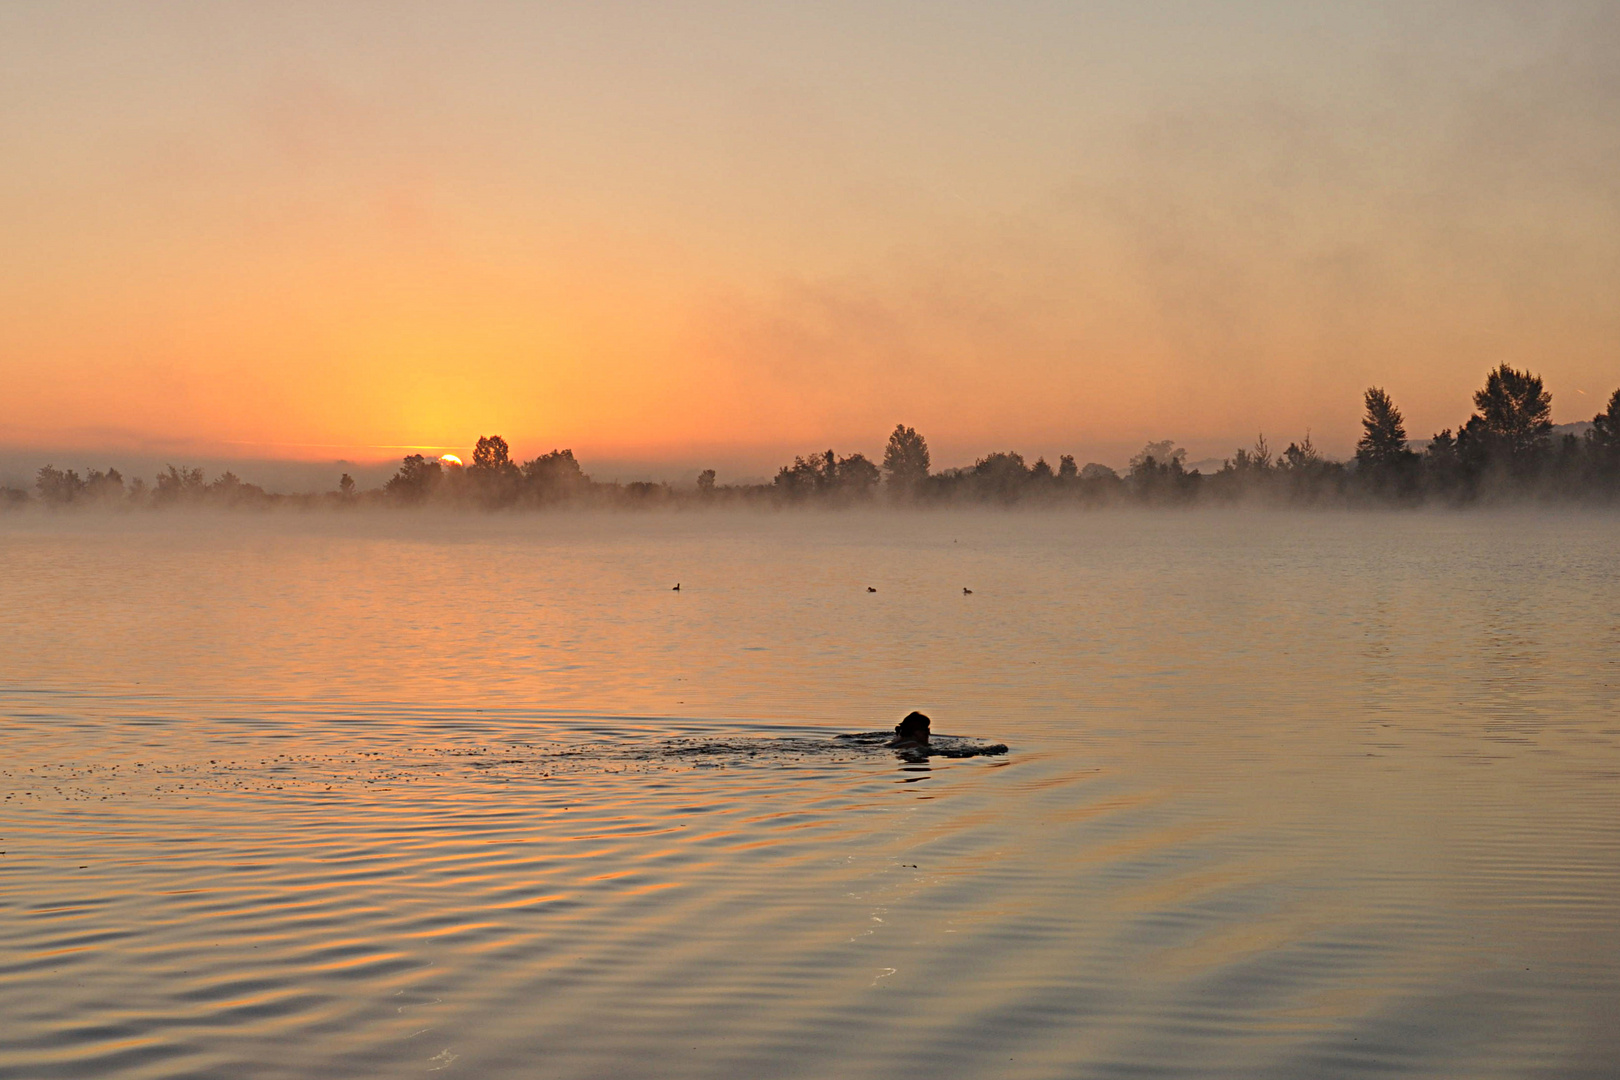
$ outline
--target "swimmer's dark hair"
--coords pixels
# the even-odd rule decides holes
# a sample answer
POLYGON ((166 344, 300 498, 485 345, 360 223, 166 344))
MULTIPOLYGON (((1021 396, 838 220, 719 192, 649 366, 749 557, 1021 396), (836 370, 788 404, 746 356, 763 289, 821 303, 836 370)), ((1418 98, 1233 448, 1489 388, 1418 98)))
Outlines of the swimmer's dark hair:
POLYGON ((927 741, 930 731, 930 717, 918 711, 912 711, 894 728, 895 736, 900 739, 917 739, 921 741, 927 741))

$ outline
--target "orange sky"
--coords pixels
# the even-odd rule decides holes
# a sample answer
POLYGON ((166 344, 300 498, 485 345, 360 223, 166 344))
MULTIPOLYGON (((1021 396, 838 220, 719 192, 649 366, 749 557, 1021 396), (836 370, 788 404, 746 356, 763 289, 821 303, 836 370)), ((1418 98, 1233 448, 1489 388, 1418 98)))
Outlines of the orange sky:
POLYGON ((793 6, 6 4, 0 23, 0 447, 306 458, 395 458, 406 446, 464 449, 480 434, 502 432, 521 456, 570 445, 583 457, 757 465, 825 445, 876 452, 897 420, 925 431, 944 466, 996 447, 1117 462, 1148 438, 1177 438, 1201 458, 1267 433, 1279 446, 1309 430, 1329 452, 1349 452, 1365 385, 1385 385, 1421 435, 1459 422, 1486 368, 1505 360, 1545 375, 1560 422, 1592 416, 1620 379, 1620 14, 1600 3, 1379 5, 1233 2, 1198 4, 981 5, 872 3, 793 6))

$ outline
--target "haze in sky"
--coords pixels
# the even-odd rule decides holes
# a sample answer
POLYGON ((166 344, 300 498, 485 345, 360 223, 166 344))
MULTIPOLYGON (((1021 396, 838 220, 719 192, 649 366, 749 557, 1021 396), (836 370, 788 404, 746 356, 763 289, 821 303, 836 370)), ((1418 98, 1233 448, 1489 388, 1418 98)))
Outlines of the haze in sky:
POLYGON ((898 421, 925 430, 942 465, 996 448, 1119 460, 1150 438, 1174 437, 1198 457, 1249 443, 1258 429, 1349 453, 1367 384, 1387 387, 1418 438, 1461 421, 1486 369, 1505 361, 1545 376, 1558 422, 1590 418, 1620 379, 1620 7, 1600 2, 915 4, 56 4, 13 1, 0 20, 0 447, 362 460, 466 446, 497 431, 526 454, 569 445, 583 458, 773 466, 785 453, 833 445, 872 452, 898 421))

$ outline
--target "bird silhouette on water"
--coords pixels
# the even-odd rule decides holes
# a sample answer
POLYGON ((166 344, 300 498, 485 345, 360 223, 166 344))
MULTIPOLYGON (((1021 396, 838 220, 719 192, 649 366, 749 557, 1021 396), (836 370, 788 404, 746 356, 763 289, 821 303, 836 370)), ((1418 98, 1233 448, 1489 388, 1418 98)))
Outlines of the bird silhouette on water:
POLYGON ((867 586, 867 593, 873 593, 877 592, 876 587, 867 586))
POLYGON ((673 587, 671 591, 681 591, 681 585, 678 581, 673 587))
POLYGON ((973 591, 970 588, 964 587, 962 591, 964 595, 972 595, 973 591))

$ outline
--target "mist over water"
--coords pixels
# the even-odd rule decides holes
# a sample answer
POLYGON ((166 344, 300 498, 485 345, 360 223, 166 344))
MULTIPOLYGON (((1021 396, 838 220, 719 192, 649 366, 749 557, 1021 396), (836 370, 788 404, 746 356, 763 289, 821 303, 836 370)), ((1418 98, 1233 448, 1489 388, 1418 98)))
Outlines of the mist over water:
POLYGON ((435 515, 17 515, 0 518, 0 1016, 0 1075, 15 1076, 929 1076, 1608 1076, 1620 1051, 1620 594, 1614 513, 947 513, 435 515), (916 762, 832 736, 887 727, 912 708, 930 713, 936 732, 1007 743, 1007 756, 916 762))

